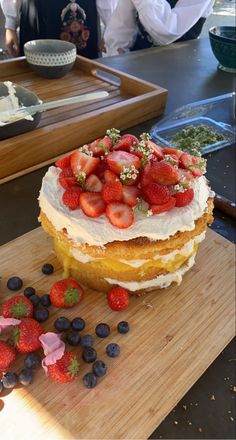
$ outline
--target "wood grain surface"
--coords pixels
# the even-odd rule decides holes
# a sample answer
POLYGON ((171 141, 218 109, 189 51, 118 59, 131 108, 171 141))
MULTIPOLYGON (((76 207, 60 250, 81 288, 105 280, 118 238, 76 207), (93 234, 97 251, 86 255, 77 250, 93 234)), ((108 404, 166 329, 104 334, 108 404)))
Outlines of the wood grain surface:
POLYGON ((0 142, 0 179, 4 178, 37 165, 80 146, 104 135, 107 129, 114 127, 123 130, 147 120, 160 115, 164 112, 167 96, 167 90, 155 85, 108 67, 102 65, 95 61, 78 56, 74 68, 65 77, 53 80, 42 78, 31 70, 24 57, 14 60, 0 61, 0 81, 9 80, 26 88, 36 93, 43 102, 59 99, 102 90, 108 91, 109 95, 106 99, 102 99, 87 103, 75 104, 43 112, 39 125, 35 130, 4 140, 0 142))
MULTIPOLYGON (((142 439, 147 438, 230 341, 235 334, 234 256, 234 245, 209 229, 206 239, 200 246, 195 266, 187 273, 181 286, 175 286, 137 298, 132 296, 129 308, 121 312, 113 312, 108 308, 104 293, 86 291, 82 303, 72 310, 57 310, 51 306, 49 320, 43 326, 48 330, 53 331, 53 323, 56 317, 64 315, 70 318, 81 316, 86 320, 86 327, 83 333, 94 333, 95 324, 106 321, 111 327, 111 334, 105 341, 96 337, 94 346, 98 353, 98 359, 102 359, 108 364, 108 374, 100 380, 96 388, 89 390, 82 385, 82 376, 91 369, 91 365, 81 362, 81 370, 79 378, 71 384, 63 385, 58 384, 45 377, 42 369, 37 370, 34 382, 27 388, 19 388, 0 398, 0 409, 1 439, 103 439, 142 439), (115 359, 108 358, 105 353, 105 346, 111 341, 120 343, 121 355, 115 359), (117 323, 122 320, 129 320, 130 332, 125 335, 118 334, 116 328, 117 323)), ((39 228, 3 246, 0 251, 1 271, 0 294, 1 302, 12 294, 5 288, 8 277, 15 275, 22 276, 25 287, 30 285, 35 287, 39 295, 48 292, 53 282, 61 277, 61 269, 52 250, 52 240, 39 228), (55 273, 47 277, 41 273, 41 266, 46 262, 51 262, 55 267, 55 273)), ((19 371, 24 360, 20 357, 14 371, 19 371)), ((80 347, 73 350, 81 356, 80 347)))

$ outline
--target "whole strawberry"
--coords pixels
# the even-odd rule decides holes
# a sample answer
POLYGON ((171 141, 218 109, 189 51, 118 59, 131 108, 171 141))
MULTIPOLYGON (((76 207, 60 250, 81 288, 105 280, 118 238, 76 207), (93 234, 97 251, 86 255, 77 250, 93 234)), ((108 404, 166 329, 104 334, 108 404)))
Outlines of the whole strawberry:
POLYGON ((15 349, 4 341, 0 341, 0 372, 4 372, 8 370, 11 365, 12 365, 16 358, 16 353, 15 349))
POLYGON ((107 297, 108 304, 111 309, 115 311, 119 311, 124 309, 128 307, 129 303, 129 293, 127 289, 117 286, 119 287, 114 287, 108 292, 107 297))
POLYGON ((15 326, 12 332, 11 338, 17 350, 22 353, 28 353, 33 352, 41 348, 41 344, 39 340, 39 336, 44 332, 44 330, 39 323, 35 320, 31 318, 22 318, 20 325, 15 326))
POLYGON ((62 308, 71 308, 80 302, 83 296, 83 289, 75 280, 71 279, 64 279, 56 282, 52 287, 50 293, 50 298, 51 302, 55 307, 62 308))
POLYGON ((4 318, 13 318, 20 319, 26 317, 32 317, 33 313, 33 305, 31 301, 26 297, 22 295, 16 295, 3 303, 2 310, 2 314, 4 318))
POLYGON ((68 383, 73 381, 77 375, 79 370, 79 364, 76 355, 71 352, 65 352, 61 359, 57 360, 56 363, 47 366, 49 376, 54 380, 61 383, 68 383))

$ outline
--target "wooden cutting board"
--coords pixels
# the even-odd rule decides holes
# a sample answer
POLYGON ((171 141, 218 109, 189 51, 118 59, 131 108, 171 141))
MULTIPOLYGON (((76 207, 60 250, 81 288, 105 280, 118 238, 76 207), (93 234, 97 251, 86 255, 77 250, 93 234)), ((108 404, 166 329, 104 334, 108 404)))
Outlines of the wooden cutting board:
MULTIPOLYGON (((82 383, 82 376, 91 369, 91 365, 81 362, 81 375, 74 383, 67 385, 60 385, 46 378, 41 368, 37 370, 34 382, 27 388, 16 389, 4 397, 0 396, 0 409, 1 438, 48 439, 134 439, 147 438, 224 348, 234 336, 235 327, 234 264, 234 245, 209 229, 205 242, 201 243, 195 266, 185 277, 181 286, 176 286, 137 298, 132 296, 129 308, 121 312, 113 312, 108 307, 103 293, 87 291, 81 304, 71 311, 51 309, 51 315, 45 326, 46 330, 53 330, 53 322, 57 316, 83 317, 87 323, 84 333, 94 333, 95 324, 106 321, 111 327, 111 335, 103 341, 96 337, 94 346, 98 353, 98 359, 102 359, 108 364, 108 374, 100 380, 98 386, 91 390, 85 388, 82 383), (115 359, 108 358, 104 351, 107 344, 112 341, 119 343, 121 348, 121 356, 115 359), (120 320, 129 320, 131 331, 123 336, 117 333, 116 326, 120 320)), ((7 278, 13 275, 22 276, 25 286, 34 286, 40 295, 49 291, 51 284, 61 276, 61 270, 53 253, 51 239, 39 228, 3 246, 0 252, 1 274, 0 297, 2 301, 10 295, 6 287, 7 278), (56 269, 54 275, 46 276, 41 273, 41 266, 46 262, 52 262, 56 269)), ((23 359, 20 358, 14 371, 21 369, 23 359)), ((80 347, 73 350, 81 354, 80 347)))

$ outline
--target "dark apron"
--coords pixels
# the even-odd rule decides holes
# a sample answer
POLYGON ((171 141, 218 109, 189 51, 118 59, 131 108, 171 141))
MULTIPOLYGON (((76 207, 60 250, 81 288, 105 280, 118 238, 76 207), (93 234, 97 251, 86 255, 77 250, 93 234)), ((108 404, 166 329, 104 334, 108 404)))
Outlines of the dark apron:
MULTIPOLYGON (((149 35, 140 21, 138 14, 137 13, 137 17, 136 17, 139 30, 138 33, 136 40, 133 46, 130 50, 132 51, 144 49, 152 47, 156 46, 155 45, 151 36, 149 35)), ((206 19, 202 17, 184 34, 184 35, 174 42, 184 41, 188 40, 195 39, 200 35, 201 31, 206 19)), ((168 0, 166 1, 170 4, 171 8, 174 8, 178 0, 168 0)))
POLYGON ((96 6, 96 0, 77 0, 74 5, 68 0, 23 0, 21 8, 20 33, 20 49, 21 55, 24 55, 23 47, 25 42, 36 39, 60 39, 73 42, 76 46, 79 54, 88 58, 97 58, 99 54, 99 35, 98 16, 96 6), (64 10, 63 21, 61 17, 62 11, 64 10), (79 5, 81 9, 75 9, 79 5))

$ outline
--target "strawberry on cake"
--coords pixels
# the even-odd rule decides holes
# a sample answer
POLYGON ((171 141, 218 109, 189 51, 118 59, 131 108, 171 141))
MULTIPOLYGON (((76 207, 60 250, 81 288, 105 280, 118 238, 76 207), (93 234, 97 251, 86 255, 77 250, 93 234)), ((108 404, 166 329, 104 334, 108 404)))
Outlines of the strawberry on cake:
POLYGON ((55 165, 50 167, 43 180, 39 200, 41 210, 40 219, 43 227, 54 239, 55 252, 64 269, 65 277, 73 277, 86 286, 96 290, 109 291, 112 286, 126 287, 131 292, 139 294, 158 288, 168 287, 174 282, 180 284, 183 274, 193 266, 198 245, 205 237, 207 225, 212 223, 213 195, 204 176, 206 162, 201 156, 193 156, 183 151, 158 147, 147 133, 143 133, 139 139, 130 134, 121 135, 117 129, 108 130, 105 136, 79 148, 71 154, 57 161, 55 165))

